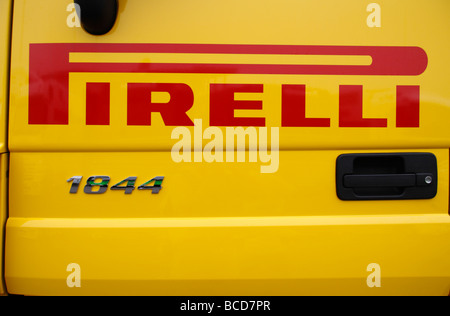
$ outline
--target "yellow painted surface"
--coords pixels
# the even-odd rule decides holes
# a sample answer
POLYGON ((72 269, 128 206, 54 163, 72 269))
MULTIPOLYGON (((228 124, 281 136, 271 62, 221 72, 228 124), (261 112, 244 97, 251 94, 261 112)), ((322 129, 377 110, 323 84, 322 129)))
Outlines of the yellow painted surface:
POLYGON ((11 217, 31 218, 187 218, 210 217, 215 218, 240 217, 315 216, 421 214, 448 214, 449 174, 449 150, 432 150, 439 162, 439 188, 437 197, 431 200, 389 201, 360 201, 356 202, 340 201, 335 192, 335 165, 337 157, 345 151, 280 151, 280 167, 277 173, 265 174, 260 173, 261 162, 188 163, 176 163, 172 161, 170 152, 148 153, 11 153, 11 174, 16 175, 10 179, 11 217), (131 195, 125 195, 123 191, 112 191, 99 195, 85 195, 83 191, 87 178, 94 175, 106 175, 111 177, 110 187, 130 176, 138 176, 136 187, 157 176, 164 176, 163 188, 157 196, 148 191, 134 190, 131 195), (68 194, 72 184, 66 181, 73 176, 84 176, 77 194, 68 194), (318 167, 310 167, 314 163, 318 167))
MULTIPOLYGON (((140 1, 119 1, 120 13, 114 29, 104 37, 91 36, 79 28, 70 28, 66 25, 68 1, 45 0, 37 3, 22 0, 15 3, 16 22, 13 41, 14 55, 12 61, 13 81, 10 146, 13 151, 125 151, 170 150, 172 145, 169 141, 173 127, 164 126, 159 114, 153 114, 153 126, 127 126, 126 103, 128 82, 186 83, 191 87, 195 95, 194 105, 187 113, 191 119, 202 119, 205 125, 209 122, 209 83, 264 84, 264 94, 250 94, 250 98, 263 101, 263 110, 237 111, 237 116, 266 117, 266 126, 281 126, 281 84, 306 84, 306 104, 307 117, 331 119, 331 128, 303 128, 281 127, 280 132, 280 147, 291 149, 311 149, 450 148, 448 125, 450 118, 450 93, 446 84, 450 66, 447 59, 450 43, 445 33, 450 27, 447 15, 450 5, 447 1, 378 1, 382 9, 382 28, 369 28, 366 23, 369 14, 366 10, 368 3, 357 0, 334 1, 330 0, 314 1, 283 0, 208 2, 204 0, 189 1, 169 0, 157 5, 140 1), (162 74, 70 73, 69 126, 52 126, 28 125, 29 43, 152 43, 286 45, 403 46, 421 47, 427 54, 429 60, 427 70, 421 76, 362 76, 276 75, 162 74), (364 118, 388 118, 388 128, 339 128, 339 85, 363 85, 364 101, 364 118), (111 126, 85 126, 86 82, 111 82, 111 126), (395 128, 395 93, 397 85, 420 85, 421 103, 421 129, 395 128), (45 8, 47 18, 43 21, 39 12, 45 8)), ((213 58, 221 62, 273 63, 274 56, 245 56, 219 56, 213 58)), ((152 58, 136 54, 105 54, 105 61, 135 61, 148 62, 152 58)), ((306 56, 305 64, 315 59, 318 63, 343 62, 328 56, 316 57, 306 56)), ((75 61, 85 61, 96 56, 71 53, 75 61)), ((167 53, 162 60, 177 63, 181 58, 167 53)), ((280 64, 284 63, 286 58, 292 60, 293 56, 280 57, 280 64)))
MULTIPOLYGON (((0 155, 0 164, 0 217, 1 249, 4 249, 4 229, 7 215, 6 200, 6 189, 7 191, 6 175, 7 163, 8 159, 5 153, 8 151, 7 144, 7 118, 9 78, 10 37, 11 25, 11 0, 1 0, 0 3, 0 155)), ((4 295, 6 291, 4 284, 3 272, 0 281, 0 295, 4 295)), ((0 271, 3 271, 3 250, 2 252, 2 259, 0 263, 0 271)))
POLYGON ((8 91, 9 76, 10 50, 11 12, 11 0, 2 0, 0 3, 0 153, 4 153, 7 152, 7 125, 8 91))
POLYGON ((252 56, 250 61, 249 56, 245 54, 188 54, 172 53, 168 54, 148 53, 69 53, 70 63, 112 63, 123 62, 138 63, 143 61, 155 63, 187 63, 206 64, 210 63, 231 64, 243 64, 247 63, 256 64, 311 65, 370 65, 373 59, 369 56, 341 56, 325 55, 321 56, 317 55, 256 55, 252 56))
MULTIPOLYGON (((450 234, 449 199, 450 95, 448 87, 450 39, 449 1, 445 0, 378 1, 382 9, 382 28, 369 28, 366 23, 368 3, 357 0, 333 1, 254 0, 208 1, 204 0, 130 1, 119 0, 120 12, 116 25, 108 35, 96 37, 66 25, 68 0, 15 0, 14 15, 9 143, 11 152, 10 201, 6 235, 6 284, 9 293, 39 295, 53 294, 74 295, 95 294, 156 295, 274 295, 328 294, 397 295, 447 295, 450 291, 450 234), (69 79, 69 125, 28 125, 29 48, 31 43, 144 43, 386 46, 420 46, 428 55, 427 71, 418 76, 367 76, 105 73, 71 73, 69 79), (127 85, 131 83, 185 83, 191 87, 195 97, 194 106, 187 113, 191 119, 202 119, 204 130, 209 126, 210 83, 263 84, 265 93, 235 96, 239 99, 263 101, 263 110, 236 111, 236 116, 266 117, 266 127, 280 127, 279 171, 271 174, 260 173, 262 162, 190 162, 174 163, 170 150, 177 141, 170 138, 174 127, 165 126, 158 114, 152 116, 152 126, 127 126, 127 85), (335 184, 336 159, 341 153, 430 152, 437 156, 439 184, 437 196, 432 200, 343 202, 337 198, 335 184), (306 85, 306 109, 308 117, 332 119, 329 128, 305 128, 281 127, 281 86, 285 84, 306 85), (387 118, 388 128, 339 128, 339 85, 363 85, 364 118, 387 118), (111 176, 110 186, 130 176, 137 176, 137 186, 157 176, 165 176, 160 194, 135 189, 131 195, 109 190, 100 196, 83 193, 87 178, 94 175, 111 176), (111 86, 111 116, 109 126, 86 126, 86 82, 109 82, 111 86), (396 128, 396 88, 400 85, 420 85, 420 128, 396 128), (81 288, 69 288, 67 266, 73 262, 81 266, 81 288), (381 288, 369 288, 367 266, 373 262, 381 266, 381 288), (84 176, 77 193, 71 194, 68 178, 84 176)), ((169 54, 144 54, 70 53, 70 62, 149 62, 154 58, 159 62, 282 63, 368 63, 367 58, 328 56, 283 56, 180 56, 169 54)))
POLYGON ((365 295, 448 295, 450 279, 448 266, 450 226, 449 215, 430 215, 426 216, 370 217, 309 217, 200 219, 80 219, 9 219, 7 247, 12 250, 7 255, 26 259, 8 263, 8 290, 14 293, 61 295, 96 295, 100 293, 115 295, 365 295), (369 273, 365 270, 372 261, 381 265, 381 288, 368 288, 366 281, 369 273), (73 262, 79 264, 81 269, 81 288, 68 288, 66 266, 73 262))
MULTIPOLYGON (((6 223, 7 215, 7 197, 8 199, 7 190, 8 183, 7 180, 7 171, 9 167, 9 154, 1 154, 0 157, 0 217, 1 233, 2 233, 0 237, 1 243, 2 254, 4 254, 4 246, 5 238, 4 240, 5 233, 4 228, 6 223)), ((6 290, 4 282, 3 275, 0 284, 0 295, 6 294, 6 290)), ((0 267, 1 271, 4 271, 4 263, 3 259, 0 263, 0 267)))

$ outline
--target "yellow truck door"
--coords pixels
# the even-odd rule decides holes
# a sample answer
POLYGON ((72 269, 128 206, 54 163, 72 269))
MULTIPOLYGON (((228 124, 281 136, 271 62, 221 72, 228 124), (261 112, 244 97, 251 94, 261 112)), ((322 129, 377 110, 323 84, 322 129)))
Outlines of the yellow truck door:
POLYGON ((7 291, 13 294, 50 295, 448 295, 450 290, 450 232, 449 199, 450 92, 448 88, 450 40, 450 4, 447 0, 343 1, 244 0, 212 1, 201 0, 129 1, 104 1, 113 7, 88 8, 83 1, 15 0, 13 20, 9 128, 10 173, 9 186, 9 215, 6 226, 5 275, 7 291), (111 11, 118 16, 108 27, 111 11), (91 19, 103 11, 105 18, 91 19))

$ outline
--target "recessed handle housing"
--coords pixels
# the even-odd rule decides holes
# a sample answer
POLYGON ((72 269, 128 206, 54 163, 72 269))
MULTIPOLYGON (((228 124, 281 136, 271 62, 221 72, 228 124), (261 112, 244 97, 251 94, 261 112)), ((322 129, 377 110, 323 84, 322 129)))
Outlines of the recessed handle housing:
POLYGON ((336 177, 337 195, 342 200, 395 200, 418 199, 430 199, 435 197, 437 193, 437 159, 433 154, 427 153, 400 153, 396 154, 358 154, 342 155, 338 157, 336 168, 336 177))

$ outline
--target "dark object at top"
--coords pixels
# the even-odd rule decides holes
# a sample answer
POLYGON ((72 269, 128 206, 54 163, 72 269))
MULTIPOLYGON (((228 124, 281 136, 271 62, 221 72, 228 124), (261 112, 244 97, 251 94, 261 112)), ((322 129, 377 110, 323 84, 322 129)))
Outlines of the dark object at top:
POLYGON ((118 6, 117 0, 74 0, 75 4, 79 5, 79 11, 77 7, 77 12, 80 18, 83 29, 87 32, 93 35, 103 35, 109 32, 113 27, 117 18, 118 6))

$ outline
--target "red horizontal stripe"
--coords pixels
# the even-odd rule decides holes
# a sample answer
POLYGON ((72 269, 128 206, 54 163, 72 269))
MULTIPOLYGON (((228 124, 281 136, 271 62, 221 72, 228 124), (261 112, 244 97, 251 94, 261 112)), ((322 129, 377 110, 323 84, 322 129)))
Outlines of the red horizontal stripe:
POLYGON ((427 69, 428 59, 424 50, 418 47, 377 47, 355 46, 301 46, 279 45, 240 45, 198 44, 54 44, 58 45, 65 45, 69 52, 130 53, 156 53, 225 54, 294 55, 340 56, 371 56, 373 61, 370 66, 360 65, 266 65, 242 64, 172 64, 166 63, 160 64, 138 63, 75 63, 72 72, 79 72, 109 72, 190 73, 247 74, 264 74, 333 75, 376 75, 413 76, 422 74, 427 69))

